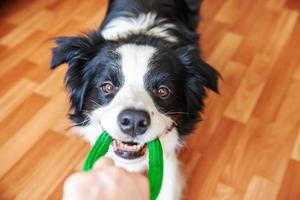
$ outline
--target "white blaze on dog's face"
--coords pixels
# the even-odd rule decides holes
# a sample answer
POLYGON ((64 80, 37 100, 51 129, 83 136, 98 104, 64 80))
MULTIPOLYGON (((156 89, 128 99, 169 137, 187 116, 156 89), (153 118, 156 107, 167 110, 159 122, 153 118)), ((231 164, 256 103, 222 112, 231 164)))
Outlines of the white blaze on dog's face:
MULTIPOLYGON (((147 73, 151 67, 151 59, 155 54, 156 50, 154 47, 131 44, 127 44, 115 49, 120 56, 120 65, 124 81, 122 86, 118 90, 110 103, 97 109, 91 113, 93 120, 96 120, 96 123, 100 123, 103 129, 109 132, 114 139, 125 141, 133 141, 142 144, 146 143, 167 132, 172 126, 172 119, 158 111, 152 98, 147 90, 146 82, 147 84, 147 73), (124 110, 130 110, 140 112, 142 112, 150 118, 144 123, 147 123, 143 133, 134 133, 136 127, 132 127, 132 130, 126 133, 122 132, 122 125, 120 125, 120 116, 124 110)), ((129 113, 129 120, 140 120, 143 124, 143 116, 136 119, 129 113)), ((139 123, 138 121, 136 122, 127 122, 130 123, 139 123)))

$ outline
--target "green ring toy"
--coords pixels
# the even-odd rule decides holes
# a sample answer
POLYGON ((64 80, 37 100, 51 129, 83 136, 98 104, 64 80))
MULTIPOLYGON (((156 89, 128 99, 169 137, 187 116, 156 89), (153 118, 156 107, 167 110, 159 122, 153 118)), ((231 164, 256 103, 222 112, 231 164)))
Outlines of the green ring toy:
MULTIPOLYGON (((151 200, 155 200, 159 194, 162 185, 163 175, 163 153, 161 144, 159 139, 157 138, 147 143, 148 147, 149 158, 148 159, 149 168, 148 173, 148 177, 150 185, 150 198, 151 200)), ((98 138, 92 148, 88 154, 88 155, 83 166, 83 171, 87 171, 90 170, 98 159, 106 154, 112 141, 112 137, 107 133, 109 132, 104 131, 98 138)))

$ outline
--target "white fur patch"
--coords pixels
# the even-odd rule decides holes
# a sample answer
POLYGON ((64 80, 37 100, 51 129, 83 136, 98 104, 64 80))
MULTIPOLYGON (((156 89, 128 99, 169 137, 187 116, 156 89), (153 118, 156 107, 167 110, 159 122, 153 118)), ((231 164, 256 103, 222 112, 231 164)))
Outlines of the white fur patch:
POLYGON ((162 37, 166 39, 167 41, 172 42, 176 42, 177 38, 168 34, 166 30, 170 28, 175 30, 175 25, 168 23, 163 24, 160 26, 156 26, 148 30, 148 28, 152 26, 154 23, 158 22, 162 22, 166 19, 157 19, 156 17, 156 13, 151 12, 146 14, 143 13, 138 15, 138 17, 126 17, 128 18, 123 17, 119 17, 114 19, 107 24, 102 32, 102 34, 106 40, 107 39, 114 40, 121 36, 123 37, 130 33, 136 33, 143 32, 144 34, 162 37))
POLYGON ((124 140, 130 140, 129 136, 122 133, 118 126, 117 119, 120 112, 129 108, 139 109, 147 111, 150 115, 151 123, 147 131, 142 135, 136 136, 135 141, 141 143, 145 143, 157 137, 165 132, 172 124, 172 120, 158 111, 151 97, 146 90, 144 81, 144 77, 148 70, 148 66, 151 58, 154 54, 156 50, 153 47, 130 44, 126 44, 117 49, 117 50, 121 56, 121 66, 124 78, 124 84, 109 105, 102 107, 94 111, 92 115, 97 121, 101 123, 102 127, 110 133, 115 139, 124 140))

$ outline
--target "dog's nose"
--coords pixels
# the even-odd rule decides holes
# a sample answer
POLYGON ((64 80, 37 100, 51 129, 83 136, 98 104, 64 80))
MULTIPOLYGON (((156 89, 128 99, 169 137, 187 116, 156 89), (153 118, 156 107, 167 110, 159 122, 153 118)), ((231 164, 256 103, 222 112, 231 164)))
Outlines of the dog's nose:
POLYGON ((118 123, 120 128, 124 133, 133 137, 144 134, 148 128, 150 124, 151 120, 150 121, 150 116, 147 112, 143 110, 127 109, 121 112, 118 117, 118 123))

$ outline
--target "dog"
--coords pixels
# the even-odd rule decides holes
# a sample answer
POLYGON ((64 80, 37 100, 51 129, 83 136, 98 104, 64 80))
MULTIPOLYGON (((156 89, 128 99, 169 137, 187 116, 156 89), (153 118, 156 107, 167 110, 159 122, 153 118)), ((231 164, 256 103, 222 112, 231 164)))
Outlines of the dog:
POLYGON ((116 165, 124 168, 132 172, 142 172, 147 170, 147 142, 159 137, 162 144, 164 159, 164 176, 161 190, 158 199, 165 200, 177 200, 181 198, 184 185, 184 181, 176 155, 177 150, 182 146, 183 137, 192 132, 196 123, 200 120, 204 105, 203 101, 207 94, 207 89, 218 93, 218 85, 219 73, 200 57, 200 49, 198 45, 198 35, 196 31, 199 19, 198 14, 201 0, 110 0, 105 19, 98 29, 89 33, 77 36, 65 37, 59 37, 55 39, 56 45, 52 50, 51 68, 53 69, 64 63, 68 63, 68 69, 66 73, 65 82, 70 94, 71 112, 69 116, 82 136, 92 144, 105 129, 112 137, 113 141, 106 156, 112 158, 116 165))

